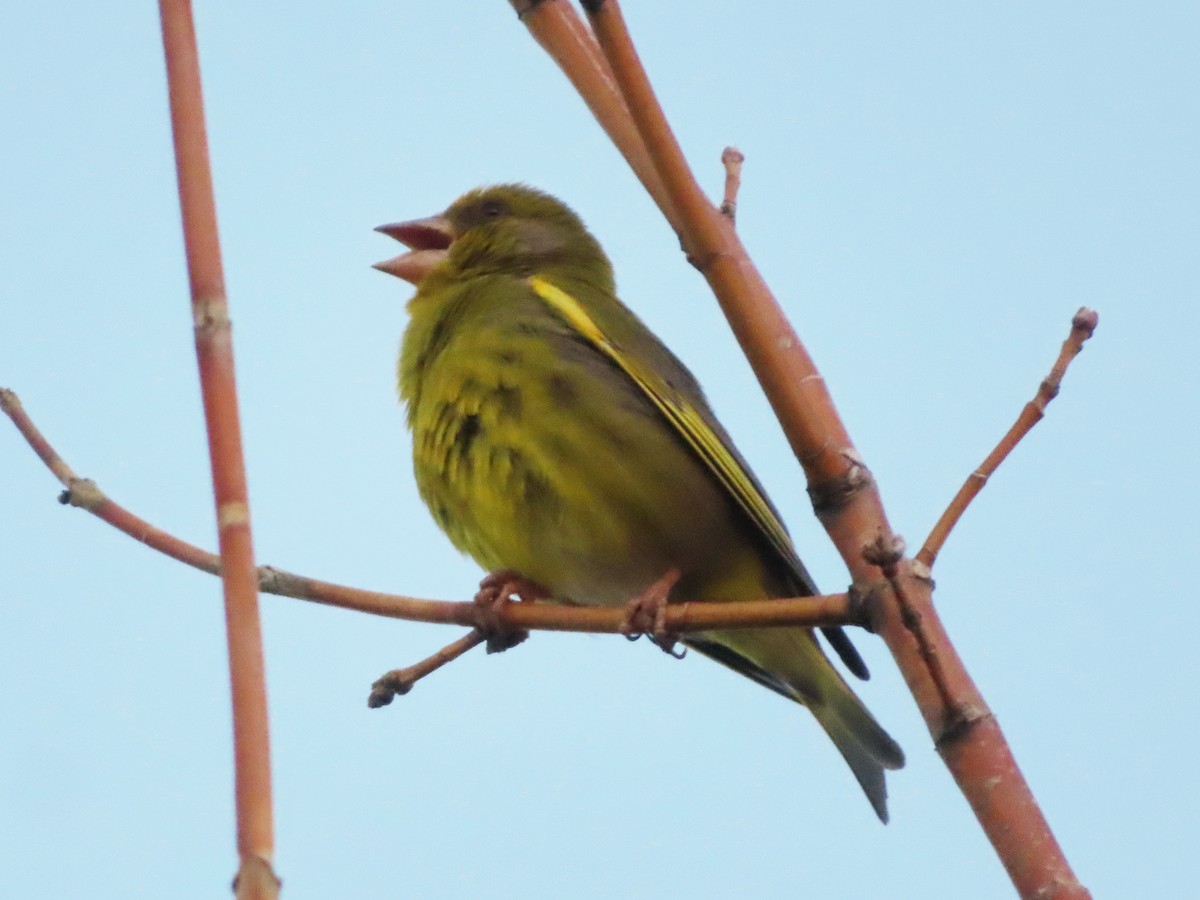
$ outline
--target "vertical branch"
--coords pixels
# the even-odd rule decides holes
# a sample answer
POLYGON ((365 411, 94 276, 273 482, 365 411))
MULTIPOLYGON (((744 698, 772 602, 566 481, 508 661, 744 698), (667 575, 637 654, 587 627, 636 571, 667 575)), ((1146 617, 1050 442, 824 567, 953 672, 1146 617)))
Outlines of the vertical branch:
POLYGON ((190 0, 159 0, 181 211, 195 331, 195 341, 209 446, 218 527, 232 694, 239 866, 236 887, 238 898, 270 898, 278 895, 278 881, 271 868, 274 849, 267 707, 260 618, 234 372, 231 329, 225 292, 203 110, 197 46, 190 0))

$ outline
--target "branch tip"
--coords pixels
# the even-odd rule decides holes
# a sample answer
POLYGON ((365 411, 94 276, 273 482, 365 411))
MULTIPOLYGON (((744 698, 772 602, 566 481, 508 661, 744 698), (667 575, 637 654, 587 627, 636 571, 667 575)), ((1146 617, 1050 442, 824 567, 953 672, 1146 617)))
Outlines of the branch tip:
POLYGON ((742 167, 745 160, 745 155, 735 147, 730 146, 725 148, 721 156, 721 161, 725 171, 724 194, 719 211, 733 223, 736 219, 737 199, 740 188, 742 167))
POLYGON ((1091 337, 1098 326, 1099 316, 1096 310, 1085 307, 1081 307, 1076 313, 1072 320, 1072 325, 1073 329, 1087 332, 1085 340, 1091 337))
POLYGON ((410 692, 417 681, 431 674, 464 654, 487 639, 486 635, 477 628, 470 632, 415 665, 390 671, 375 681, 368 699, 368 708, 380 708, 390 704, 395 696, 403 696, 410 692))
POLYGON ((1062 380, 1070 363, 1092 336, 1098 324, 1098 312, 1082 306, 1073 316, 1070 333, 1063 342, 1059 354, 1046 377, 1041 381, 1033 398, 1025 404, 1014 423, 979 467, 968 476, 931 531, 915 560, 928 569, 932 567, 945 542, 969 506, 1004 460, 1044 415, 1047 405, 1059 394, 1062 380))

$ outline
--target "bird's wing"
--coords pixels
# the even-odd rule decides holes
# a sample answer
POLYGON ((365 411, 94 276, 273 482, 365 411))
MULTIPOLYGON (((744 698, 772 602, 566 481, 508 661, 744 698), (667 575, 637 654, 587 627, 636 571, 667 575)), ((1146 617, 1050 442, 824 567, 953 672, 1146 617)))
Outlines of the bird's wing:
MULTIPOLYGON (((688 390, 694 383, 684 367, 663 347, 674 367, 686 378, 685 387, 673 385, 636 353, 625 352, 574 296, 545 279, 533 275, 528 281, 536 295, 558 313, 571 327, 618 367, 635 383, 720 482, 789 569, 797 583, 811 594, 818 593, 814 583, 796 554, 787 532, 765 494, 699 394, 698 387, 688 390), (689 393, 700 396, 698 402, 690 397, 689 393)), ((841 628, 821 629, 832 646, 851 671, 860 678, 870 677, 865 663, 841 628)))

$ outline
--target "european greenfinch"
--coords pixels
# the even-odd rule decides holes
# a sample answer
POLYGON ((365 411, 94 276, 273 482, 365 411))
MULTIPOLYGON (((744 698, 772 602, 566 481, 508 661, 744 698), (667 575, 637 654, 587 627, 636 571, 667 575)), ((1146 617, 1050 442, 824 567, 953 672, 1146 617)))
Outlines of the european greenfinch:
MULTIPOLYGON (((412 250, 375 267, 417 285, 400 353, 398 381, 412 435, 415 475, 423 501, 455 546, 492 572, 514 573, 560 603, 621 606, 658 583, 671 598, 696 601, 774 598, 818 594, 765 492, 713 414, 693 375, 617 297, 610 260, 579 218, 563 202, 523 185, 503 185, 469 191, 439 216, 379 227, 412 250)), ((812 629, 794 627, 712 631, 685 635, 684 644, 809 709, 840 750, 880 819, 887 822, 885 770, 901 768, 904 755, 826 658, 812 629)), ((825 629, 825 636, 853 672, 867 677, 861 659, 840 629, 825 629)))

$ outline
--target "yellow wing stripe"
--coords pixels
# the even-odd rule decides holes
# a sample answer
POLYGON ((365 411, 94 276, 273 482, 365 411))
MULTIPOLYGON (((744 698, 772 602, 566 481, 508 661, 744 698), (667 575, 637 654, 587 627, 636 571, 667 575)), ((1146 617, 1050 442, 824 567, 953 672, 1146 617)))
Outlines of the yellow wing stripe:
POLYGON ((708 425, 701 414, 669 385, 615 345, 577 300, 568 293, 538 276, 531 276, 528 281, 536 295, 558 313, 566 322, 627 374, 710 469, 786 560, 792 559, 795 552, 784 528, 750 478, 719 437, 708 425))

